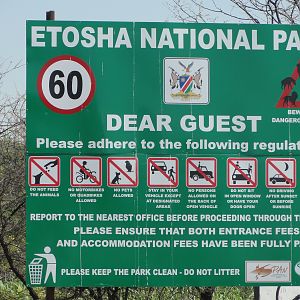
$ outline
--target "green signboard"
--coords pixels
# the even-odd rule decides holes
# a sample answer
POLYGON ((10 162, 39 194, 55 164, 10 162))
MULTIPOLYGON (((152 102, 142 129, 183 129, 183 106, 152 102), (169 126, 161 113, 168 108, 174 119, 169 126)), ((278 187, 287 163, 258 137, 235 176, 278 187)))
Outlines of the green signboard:
POLYGON ((300 51, 299 26, 157 23, 29 21, 27 28, 27 283, 32 286, 151 286, 300 285, 300 238, 299 167, 297 163, 300 147, 300 90, 298 81, 300 70, 300 51))

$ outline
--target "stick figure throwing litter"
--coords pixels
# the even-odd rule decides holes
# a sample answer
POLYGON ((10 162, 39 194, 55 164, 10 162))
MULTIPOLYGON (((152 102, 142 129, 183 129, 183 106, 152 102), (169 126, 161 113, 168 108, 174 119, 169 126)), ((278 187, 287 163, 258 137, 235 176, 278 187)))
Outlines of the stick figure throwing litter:
POLYGON ((56 260, 55 256, 51 253, 51 248, 48 246, 47 245, 44 249, 44 253, 40 254, 35 254, 35 255, 46 259, 47 266, 46 267, 46 273, 44 283, 46 283, 51 273, 53 281, 53 283, 56 283, 56 260))

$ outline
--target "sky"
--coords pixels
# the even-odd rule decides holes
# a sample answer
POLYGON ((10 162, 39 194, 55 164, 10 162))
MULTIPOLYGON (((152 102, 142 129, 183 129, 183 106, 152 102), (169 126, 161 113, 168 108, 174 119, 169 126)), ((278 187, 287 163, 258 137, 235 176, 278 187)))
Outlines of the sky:
POLYGON ((1 5, 0 16, 0 67, 5 69, 11 64, 21 63, 24 66, 10 73, 5 79, 4 83, 1 89, 2 94, 13 96, 17 94, 21 94, 25 93, 25 67, 26 61, 25 54, 26 50, 25 37, 25 32, 26 20, 44 20, 47 11, 54 10, 56 20, 118 21, 169 22, 176 21, 168 7, 168 0, 107 0, 86 0, 82 1, 76 0, 7 0, 1 5))

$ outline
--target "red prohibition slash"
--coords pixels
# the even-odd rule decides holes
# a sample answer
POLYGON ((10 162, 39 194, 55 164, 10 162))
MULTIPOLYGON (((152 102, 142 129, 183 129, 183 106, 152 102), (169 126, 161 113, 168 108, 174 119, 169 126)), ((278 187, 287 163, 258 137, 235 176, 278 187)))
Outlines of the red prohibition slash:
POLYGON ((101 178, 101 158, 81 157, 72 157, 71 160, 71 186, 100 186, 102 185, 101 178), (99 163, 99 179, 92 174, 80 164, 77 160, 94 161, 98 161, 99 163), (73 166, 75 165, 86 175, 88 179, 90 179, 95 183, 90 182, 86 183, 75 183, 74 180, 74 171, 73 166))
POLYGON ((273 158, 275 159, 267 159, 266 162, 266 187, 274 188, 279 187, 294 188, 296 185, 296 163, 295 159, 279 159, 273 158), (273 163, 277 161, 278 162, 292 162, 293 164, 293 178, 288 178, 287 175, 282 172, 282 171, 273 163), (278 175, 282 176, 282 178, 278 177, 280 181, 285 183, 285 185, 283 184, 277 184, 275 183, 271 185, 269 182, 270 182, 269 173, 269 166, 275 170, 276 171, 278 175))
POLYGON ((60 184, 60 158, 58 157, 44 157, 41 156, 37 157, 30 157, 29 160, 29 185, 32 186, 59 186, 60 184), (58 160, 57 169, 57 179, 56 179, 48 173, 48 170, 46 169, 37 162, 40 160, 50 160, 50 161, 54 160, 58 160), (36 184, 32 182, 32 176, 33 178, 32 170, 32 166, 35 165, 43 174, 44 175, 49 178, 52 183, 42 183, 36 184))
POLYGON ((257 185, 257 161, 256 159, 242 158, 228 158, 227 169, 227 183, 228 187, 250 187, 255 188, 257 185), (254 175, 255 181, 252 180, 250 176, 245 173, 239 166, 235 166, 237 165, 232 161, 237 161, 250 162, 254 163, 255 168, 254 169, 253 173, 254 175), (230 176, 232 179, 232 175, 234 174, 230 174, 229 170, 230 165, 232 165, 233 166, 236 171, 237 169, 238 175, 242 175, 242 178, 237 180, 245 181, 251 183, 250 185, 248 184, 230 184, 230 176))
POLYGON ((108 183, 107 181, 108 186, 110 186, 117 187, 115 186, 123 187, 127 187, 129 186, 134 187, 138 186, 138 163, 137 158, 131 157, 120 157, 116 158, 108 158, 108 166, 107 173, 108 183), (115 184, 111 183, 110 169, 110 165, 114 166, 118 171, 128 179, 131 183, 125 184, 115 184), (126 160, 131 161, 129 160, 134 160, 135 162, 135 172, 136 180, 135 180, 127 174, 125 170, 124 170, 118 165, 117 165, 115 161, 128 161, 126 160))
POLYGON ((156 157, 154 158, 148 158, 148 186, 151 187, 176 187, 178 184, 178 159, 176 158, 156 157), (155 161, 173 161, 175 162, 176 170, 176 181, 175 181, 172 179, 170 177, 160 166, 155 163, 155 161), (151 165, 160 173, 169 181, 173 184, 161 184, 163 185, 157 184, 151 184, 150 179, 151 165))
POLYGON ((84 109, 90 103, 93 98, 95 92, 96 86, 96 82, 95 77, 92 70, 90 66, 82 60, 77 57, 70 55, 60 55, 62 56, 58 56, 51 59, 43 66, 38 75, 37 82, 37 87, 38 93, 40 98, 47 107, 53 111, 57 113, 66 114, 72 114, 80 111, 84 109), (72 109, 64 109, 58 108, 52 105, 45 96, 42 87, 42 83, 43 77, 47 69, 53 64, 62 60, 69 60, 74 61, 81 65, 87 72, 89 75, 91 82, 91 89, 89 94, 87 98, 84 103, 83 103, 79 106, 72 109))
POLYGON ((186 183, 188 187, 198 187, 196 186, 203 187, 216 187, 217 183, 216 178, 217 178, 216 171, 216 159, 214 158, 188 158, 187 161, 186 179, 186 183), (213 175, 214 180, 209 176, 200 168, 192 161, 195 160, 203 162, 208 161, 213 161, 214 163, 214 168, 213 175), (202 175, 204 180, 208 181, 211 184, 191 184, 189 183, 190 179, 190 174, 189 165, 191 165, 195 170, 197 172, 202 175))

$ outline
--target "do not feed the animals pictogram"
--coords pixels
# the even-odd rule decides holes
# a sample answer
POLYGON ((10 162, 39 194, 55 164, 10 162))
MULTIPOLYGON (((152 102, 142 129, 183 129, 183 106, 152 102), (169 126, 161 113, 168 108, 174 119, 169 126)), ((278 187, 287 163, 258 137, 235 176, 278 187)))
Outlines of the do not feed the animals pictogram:
POLYGON ((31 156, 28 161, 29 165, 29 186, 47 186, 56 187, 60 185, 60 158, 56 156, 31 156))

